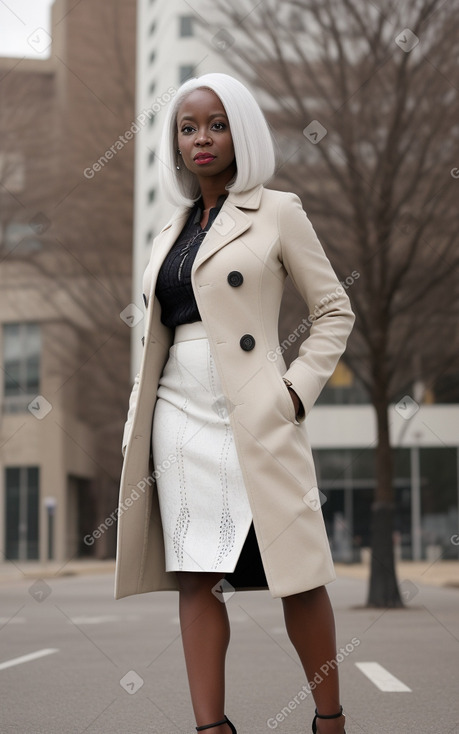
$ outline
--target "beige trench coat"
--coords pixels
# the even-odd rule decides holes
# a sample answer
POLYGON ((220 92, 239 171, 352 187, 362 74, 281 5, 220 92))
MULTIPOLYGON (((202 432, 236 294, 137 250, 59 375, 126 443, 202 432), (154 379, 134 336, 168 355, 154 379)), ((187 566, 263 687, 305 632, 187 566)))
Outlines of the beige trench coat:
MULTIPOLYGON (((319 500, 316 476, 305 420, 344 350, 356 317, 297 195, 256 187, 243 193, 230 193, 197 253, 192 270, 192 286, 222 387, 253 517, 254 528, 270 593, 274 598, 294 594, 330 582, 336 578, 319 500), (286 274, 307 303, 312 327, 306 340, 307 325, 300 323, 290 338, 302 340, 298 356, 287 369, 278 340, 278 317, 286 274), (298 420, 283 375, 290 380, 305 408, 305 416, 298 420), (228 281, 229 273, 240 272, 235 281, 228 281)), ((146 311, 141 367, 133 385, 122 443, 124 453, 118 512, 115 599, 150 591, 178 589, 175 572, 166 573, 162 529, 154 478, 168 467, 155 467, 151 451, 151 432, 158 384, 175 332, 162 324, 155 288, 159 268, 186 221, 190 209, 182 206, 154 240, 150 260, 144 274, 143 288, 146 311)))

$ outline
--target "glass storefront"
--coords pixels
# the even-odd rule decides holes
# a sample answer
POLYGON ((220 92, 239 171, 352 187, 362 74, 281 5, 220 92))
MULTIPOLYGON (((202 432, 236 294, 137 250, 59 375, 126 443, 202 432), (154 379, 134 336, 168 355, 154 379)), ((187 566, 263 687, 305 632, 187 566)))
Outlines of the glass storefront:
POLYGON ((5 469, 5 557, 12 560, 33 560, 38 559, 39 550, 38 546, 39 534, 39 467, 22 467, 9 467, 5 469))
MULTIPOLYGON (((426 559, 440 556, 445 559, 458 559, 459 549, 450 539, 459 533, 458 510, 458 452, 457 448, 414 448, 394 449, 394 474, 395 506, 394 541, 397 557, 405 560, 426 559)), ((371 540, 371 509, 375 487, 374 454, 373 449, 313 449, 319 489, 326 496, 322 508, 335 562, 358 562, 361 558, 361 549, 369 548, 371 540)))

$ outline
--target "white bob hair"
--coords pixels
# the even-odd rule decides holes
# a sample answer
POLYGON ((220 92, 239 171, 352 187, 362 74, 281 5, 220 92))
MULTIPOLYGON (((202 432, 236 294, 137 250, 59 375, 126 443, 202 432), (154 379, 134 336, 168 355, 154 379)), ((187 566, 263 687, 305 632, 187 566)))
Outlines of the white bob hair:
POLYGON ((232 76, 222 73, 209 73, 199 77, 190 79, 180 86, 166 113, 159 149, 159 185, 168 199, 176 205, 191 205, 200 197, 200 189, 197 177, 186 168, 177 154, 177 115, 179 107, 186 97, 196 89, 209 89, 218 96, 226 112, 233 141, 237 171, 225 189, 236 192, 246 191, 259 184, 263 184, 273 176, 275 168, 275 156, 273 139, 263 112, 251 92, 240 82, 232 76), (181 162, 180 171, 176 168, 179 160, 181 162))

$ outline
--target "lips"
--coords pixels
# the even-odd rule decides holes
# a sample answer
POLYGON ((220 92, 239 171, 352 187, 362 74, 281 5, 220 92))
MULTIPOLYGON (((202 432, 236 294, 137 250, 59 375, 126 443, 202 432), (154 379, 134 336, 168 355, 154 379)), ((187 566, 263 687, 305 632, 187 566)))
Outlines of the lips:
POLYGON ((208 163, 214 160, 216 156, 211 155, 213 154, 207 153, 198 153, 194 158, 194 162, 200 164, 208 163))

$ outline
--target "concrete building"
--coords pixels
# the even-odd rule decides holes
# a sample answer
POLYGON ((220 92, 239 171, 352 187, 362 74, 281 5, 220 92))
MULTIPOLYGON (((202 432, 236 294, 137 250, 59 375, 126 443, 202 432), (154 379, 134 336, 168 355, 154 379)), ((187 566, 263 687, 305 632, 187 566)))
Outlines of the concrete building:
MULTIPOLYGON (((0 290, 2 381, 0 423, 0 505, 3 521, 0 525, 0 547, 6 559, 19 560, 73 557, 79 550, 78 535, 78 512, 87 484, 95 474, 89 448, 94 438, 89 426, 80 416, 78 397, 81 387, 75 379, 66 390, 60 390, 69 361, 78 362, 79 345, 72 330, 56 309, 50 293, 48 279, 33 271, 32 259, 44 251, 42 233, 48 224, 43 209, 52 189, 48 182, 56 175, 56 115, 57 103, 55 67, 51 59, 39 60, 24 59, 19 65, 15 58, 2 58, 0 65, 3 116, 7 118, 11 139, 2 148, 1 194, 2 218, 0 290), (38 141, 49 152, 46 161, 35 155, 38 141), (72 437, 77 437, 81 448, 77 452, 72 437), (17 135, 17 126, 22 127, 22 135, 17 135)), ((57 298, 66 298, 63 287, 57 298)))
POLYGON ((83 541, 116 506, 121 462, 121 437, 129 386, 129 328, 119 315, 129 302, 131 275, 133 146, 127 145, 97 176, 85 177, 83 171, 103 154, 110 145, 132 122, 134 89, 135 0, 123 3, 118 36, 107 21, 115 18, 105 2, 80 4, 78 8, 65 0, 56 0, 52 9, 50 32, 40 29, 30 38, 44 58, 31 59, 6 57, 0 59, 0 362, 2 369, 0 400, 0 557, 19 564, 26 560, 67 560, 81 555, 114 556, 115 528, 95 545, 83 541), (107 59, 112 45, 123 66, 124 89, 117 79, 118 67, 107 59))

